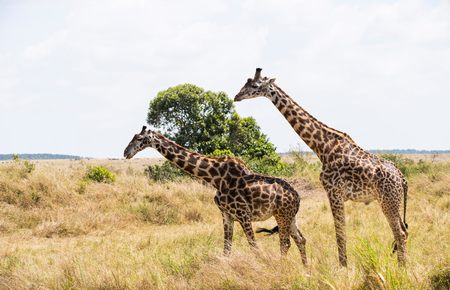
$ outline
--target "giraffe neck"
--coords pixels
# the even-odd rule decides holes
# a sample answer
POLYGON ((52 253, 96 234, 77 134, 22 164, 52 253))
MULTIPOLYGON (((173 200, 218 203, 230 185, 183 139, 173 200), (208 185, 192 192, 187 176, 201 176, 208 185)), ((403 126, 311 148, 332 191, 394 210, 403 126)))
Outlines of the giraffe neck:
POLYGON ((172 163, 184 171, 207 182, 219 190, 226 185, 230 177, 238 177, 250 173, 246 166, 238 160, 236 159, 226 157, 222 158, 216 158, 210 157, 191 151, 167 138, 160 134, 158 134, 155 140, 154 148, 159 151, 162 155, 172 163))
POLYGON ((273 103, 284 116, 299 136, 316 154, 323 163, 327 159, 327 155, 331 154, 333 141, 334 140, 338 139, 342 142, 347 142, 355 144, 353 140, 347 134, 331 128, 319 121, 300 106, 278 86, 274 85, 274 89, 271 93, 269 97, 273 103))

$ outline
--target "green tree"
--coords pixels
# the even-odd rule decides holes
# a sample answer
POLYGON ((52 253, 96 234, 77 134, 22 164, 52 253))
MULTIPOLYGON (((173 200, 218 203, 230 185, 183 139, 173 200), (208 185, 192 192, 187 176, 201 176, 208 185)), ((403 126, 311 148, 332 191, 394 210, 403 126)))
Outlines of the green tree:
POLYGON ((241 118, 236 112, 234 112, 228 122, 228 137, 227 148, 232 151, 235 155, 242 156, 246 156, 252 158, 262 158, 272 154, 276 154, 276 147, 271 143, 269 141, 267 136, 261 132, 259 127, 254 118, 248 117, 241 118))
POLYGON ((275 146, 269 142, 267 136, 261 132, 259 127, 254 119, 250 117, 242 118, 238 115, 231 99, 223 92, 210 92, 191 84, 185 84, 176 86, 160 92, 150 103, 147 119, 149 124, 161 130, 165 135, 181 145, 204 154, 209 154, 216 150, 231 150, 235 155, 261 158, 268 153, 275 152, 275 146))
POLYGON ((265 173, 275 173, 284 167, 274 145, 270 143, 267 136, 262 133, 254 118, 249 117, 241 118, 235 110, 233 102, 224 92, 217 92, 207 91, 197 86, 190 84, 182 84, 160 92, 150 102, 147 121, 150 125, 157 128, 165 135, 179 144, 193 150, 214 156, 231 155, 241 156, 255 171, 265 173))
POLYGON ((227 136, 228 130, 228 121, 234 111, 233 103, 223 91, 217 93, 205 90, 197 86, 190 84, 184 84, 169 88, 167 90, 159 92, 155 98, 151 100, 147 118, 147 122, 151 125, 161 130, 165 135, 179 144, 196 151, 206 154, 212 152, 216 149, 226 149, 227 136))

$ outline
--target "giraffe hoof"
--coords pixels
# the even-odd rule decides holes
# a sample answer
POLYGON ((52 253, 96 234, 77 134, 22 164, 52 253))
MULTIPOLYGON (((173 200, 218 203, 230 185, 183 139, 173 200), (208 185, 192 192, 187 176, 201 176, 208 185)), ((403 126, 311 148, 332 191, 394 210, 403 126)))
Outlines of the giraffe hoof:
POLYGON ((347 260, 340 260, 340 265, 341 267, 345 267, 346 269, 347 265, 347 260))

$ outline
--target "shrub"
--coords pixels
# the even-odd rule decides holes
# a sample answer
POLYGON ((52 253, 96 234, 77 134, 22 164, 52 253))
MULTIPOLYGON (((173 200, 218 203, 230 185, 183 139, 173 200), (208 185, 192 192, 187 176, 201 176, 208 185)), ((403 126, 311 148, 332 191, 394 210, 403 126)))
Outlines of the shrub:
MULTIPOLYGON (((263 174, 267 174, 283 176, 291 176, 294 172, 294 165, 283 162, 280 157, 277 153, 273 152, 272 154, 263 155, 260 157, 252 157, 247 155, 241 156, 251 170, 257 173, 263 174)), ((213 157, 235 156, 231 150, 225 149, 216 149, 209 155, 213 157)))
POLYGON ((157 164, 148 166, 144 171, 146 175, 149 178, 155 181, 160 182, 164 182, 175 181, 188 176, 188 174, 181 170, 182 169, 177 168, 168 161, 165 161, 163 164, 159 165, 157 164))
POLYGON ((82 194, 86 193, 87 188, 88 184, 89 183, 85 180, 81 180, 78 184, 77 190, 76 188, 77 193, 82 194))
POLYGON ((419 173, 430 173, 432 169, 432 164, 429 162, 423 160, 419 160, 412 169, 411 172, 412 173, 418 174, 419 173))
POLYGON ((432 168, 432 163, 422 160, 417 161, 419 162, 414 162, 414 160, 398 154, 382 154, 379 156, 394 163, 396 166, 406 177, 418 174, 431 172, 432 168))
POLYGON ((32 173, 35 169, 35 165, 32 163, 28 161, 24 161, 23 165, 25 170, 28 174, 32 173))
POLYGON ((97 182, 109 183, 113 183, 114 182, 116 178, 115 174, 106 168, 101 166, 95 166, 89 168, 87 173, 85 177, 89 180, 97 182))
POLYGON ((20 156, 17 154, 13 154, 12 157, 13 161, 17 162, 20 161, 20 156))
POLYGON ((436 270, 430 275, 430 280, 432 288, 433 289, 439 290, 450 289, 450 267, 446 265, 446 267, 436 270))
POLYGON ((408 170, 411 165, 415 163, 412 159, 396 154, 387 153, 385 154, 381 154, 380 157, 384 159, 388 160, 394 163, 399 170, 405 175, 409 174, 408 173, 408 170))
POLYGON ((40 194, 36 192, 32 192, 31 195, 31 199, 34 203, 38 203, 41 199, 41 195, 40 194))
POLYGON ((295 171, 295 164, 290 164, 282 161, 278 154, 274 153, 274 154, 264 156, 260 158, 253 158, 243 157, 247 164, 249 168, 253 171, 257 173, 270 175, 283 176, 292 176, 295 171))

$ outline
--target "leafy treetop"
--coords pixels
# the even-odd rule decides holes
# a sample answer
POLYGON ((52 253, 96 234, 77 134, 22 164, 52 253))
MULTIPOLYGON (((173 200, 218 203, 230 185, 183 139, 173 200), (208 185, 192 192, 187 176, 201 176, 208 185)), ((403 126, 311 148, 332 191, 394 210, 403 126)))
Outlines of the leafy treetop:
POLYGON ((261 131, 255 120, 250 117, 243 118, 238 115, 231 99, 223 92, 206 91, 200 87, 190 84, 182 84, 160 92, 150 102, 147 120, 149 124, 161 130, 163 134, 181 145, 204 154, 210 154, 218 150, 229 150, 235 155, 244 157, 246 159, 259 159, 268 156, 274 157, 276 148, 261 131))

